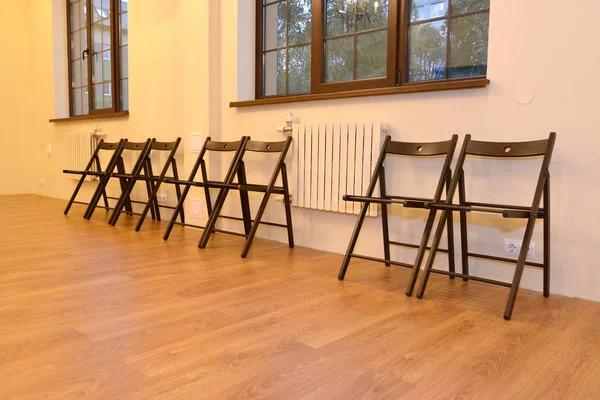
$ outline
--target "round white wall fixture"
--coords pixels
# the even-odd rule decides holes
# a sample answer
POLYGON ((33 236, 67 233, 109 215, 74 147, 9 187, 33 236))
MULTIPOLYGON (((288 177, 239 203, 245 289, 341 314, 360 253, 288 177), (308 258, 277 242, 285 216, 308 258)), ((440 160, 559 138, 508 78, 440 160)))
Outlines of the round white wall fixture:
POLYGON ((533 87, 529 86, 521 86, 517 88, 516 93, 516 100, 518 104, 524 105, 528 104, 532 102, 535 96, 535 95, 533 87))

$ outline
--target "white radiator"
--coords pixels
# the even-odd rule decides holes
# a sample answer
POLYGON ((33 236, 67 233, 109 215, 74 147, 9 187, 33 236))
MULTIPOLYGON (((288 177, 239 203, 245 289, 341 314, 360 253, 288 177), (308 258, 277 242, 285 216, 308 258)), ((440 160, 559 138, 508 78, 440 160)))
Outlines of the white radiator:
MULTIPOLYGON (((290 182, 293 206, 311 209, 353 214, 359 214, 362 203, 345 202, 341 198, 346 194, 365 195, 377 160, 381 151, 382 137, 382 124, 364 124, 341 124, 297 125, 293 126, 292 170, 290 182)), ((377 205, 372 204, 368 215, 377 216, 377 205)))
MULTIPOLYGON (((84 171, 97 145, 98 140, 94 133, 66 133, 66 169, 84 171)), ((75 180, 79 180, 81 176, 68 174, 66 175, 75 180)), ((92 170, 96 172, 96 166, 94 163, 92 170)), ((88 176, 86 180, 93 180, 93 178, 88 176)))

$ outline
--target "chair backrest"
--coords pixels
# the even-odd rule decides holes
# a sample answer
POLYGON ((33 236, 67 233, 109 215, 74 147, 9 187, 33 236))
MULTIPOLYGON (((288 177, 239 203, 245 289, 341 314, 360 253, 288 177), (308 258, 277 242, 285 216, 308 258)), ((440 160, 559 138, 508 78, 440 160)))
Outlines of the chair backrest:
POLYGON ((410 157, 434 157, 445 156, 444 162, 433 199, 435 201, 439 201, 443 193, 444 185, 449 184, 451 173, 450 167, 458 140, 458 135, 454 134, 450 140, 437 142, 406 142, 392 141, 389 135, 385 138, 382 151, 375 167, 375 171, 368 189, 369 193, 373 191, 379 178, 385 159, 388 154, 410 157))
POLYGON ((555 137, 555 133, 551 133, 549 138, 535 141, 515 142, 491 142, 471 140, 470 134, 465 139, 467 145, 465 150, 466 154, 485 157, 504 158, 532 157, 539 156, 543 156, 551 152, 553 146, 549 146, 554 143, 555 137))
POLYGON ((151 145, 151 150, 160 151, 169 151, 176 150, 178 147, 180 143, 181 139, 179 136, 175 141, 171 142, 160 142, 153 139, 151 145))
POLYGON ((408 142, 388 141, 385 147, 384 152, 387 154, 391 154, 405 156, 414 156, 418 157, 425 156, 436 156, 447 155, 452 152, 453 153, 458 139, 458 135, 453 135, 451 140, 436 142, 424 142, 418 143, 408 142))
POLYGON ((284 141, 271 142, 255 141, 248 139, 246 142, 244 147, 240 153, 240 160, 241 162, 246 151, 261 153, 279 153, 279 157, 268 185, 273 188, 281 170, 283 169, 285 174, 285 159, 291 145, 292 137, 290 136, 284 141))

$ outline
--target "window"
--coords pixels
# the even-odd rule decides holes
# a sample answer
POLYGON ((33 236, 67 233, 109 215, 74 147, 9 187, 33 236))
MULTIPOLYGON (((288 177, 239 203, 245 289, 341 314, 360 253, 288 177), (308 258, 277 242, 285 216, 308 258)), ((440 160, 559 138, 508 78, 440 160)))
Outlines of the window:
POLYGON ((71 116, 111 113, 128 109, 128 27, 127 20, 128 0, 67 0, 69 28, 68 43, 69 50, 70 112, 71 116))
POLYGON ((256 98, 312 93, 326 93, 427 83, 486 76, 487 70, 487 55, 490 0, 257 0, 256 98))

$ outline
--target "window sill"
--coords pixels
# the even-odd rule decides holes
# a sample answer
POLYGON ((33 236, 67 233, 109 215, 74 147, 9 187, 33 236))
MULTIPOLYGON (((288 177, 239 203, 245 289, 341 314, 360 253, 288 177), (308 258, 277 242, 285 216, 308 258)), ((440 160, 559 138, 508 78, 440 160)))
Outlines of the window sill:
POLYGON ((121 112, 102 114, 98 114, 86 115, 64 118, 59 118, 51 119, 48 121, 52 123, 57 122, 73 122, 83 120, 101 119, 116 118, 125 118, 129 116, 129 111, 121 111, 121 112))
POLYGON ((300 102, 324 100, 371 96, 438 91, 477 88, 485 88, 491 81, 486 78, 475 78, 473 79, 464 79, 451 81, 408 84, 398 87, 392 87, 341 92, 313 94, 307 94, 264 98, 255 100, 231 102, 230 105, 231 108, 278 104, 300 102))

